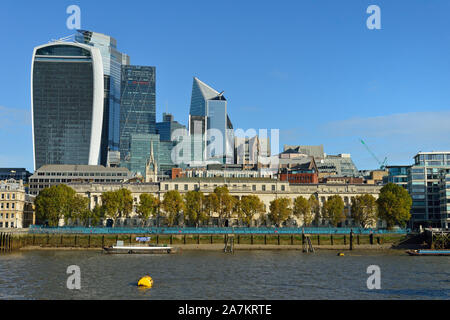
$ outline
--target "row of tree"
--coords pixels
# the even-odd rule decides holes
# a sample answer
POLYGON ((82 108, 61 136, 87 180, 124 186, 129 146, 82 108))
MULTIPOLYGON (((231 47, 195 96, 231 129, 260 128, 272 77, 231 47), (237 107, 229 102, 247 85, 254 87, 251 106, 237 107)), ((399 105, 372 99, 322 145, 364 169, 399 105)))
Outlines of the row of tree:
MULTIPOLYGON (((309 226, 314 222, 318 225, 321 219, 328 220, 331 225, 337 226, 346 219, 344 200, 339 195, 330 196, 321 207, 319 200, 313 195, 307 199, 301 196, 292 200, 288 198, 277 198, 270 203, 269 212, 265 214, 266 209, 262 201, 255 195, 244 196, 239 199, 231 195, 227 187, 223 186, 216 188, 213 193, 206 195, 199 191, 190 191, 183 196, 176 190, 166 192, 162 201, 151 194, 141 194, 139 204, 136 208, 136 212, 141 220, 145 221, 151 218, 164 218, 169 226, 177 224, 183 224, 187 220, 192 225, 198 226, 207 224, 216 213, 220 225, 224 226, 228 219, 237 218, 249 227, 258 215, 262 223, 266 218, 275 224, 280 226, 289 219, 295 217, 302 220, 305 226, 309 226)), ((102 193, 102 205, 89 210, 88 199, 79 195, 70 187, 63 185, 57 185, 43 190, 36 199, 36 213, 39 221, 47 221, 50 226, 57 226, 60 220, 64 219, 66 223, 70 220, 75 221, 80 221, 85 225, 98 225, 101 219, 111 219, 115 221, 120 218, 129 218, 133 210, 134 201, 130 191, 126 189, 102 193)), ((351 209, 351 217, 362 227, 371 227, 379 220, 386 220, 388 228, 398 225, 404 226, 410 218, 411 198, 405 189, 394 184, 388 184, 382 188, 378 200, 368 194, 362 195, 352 198, 351 209)))

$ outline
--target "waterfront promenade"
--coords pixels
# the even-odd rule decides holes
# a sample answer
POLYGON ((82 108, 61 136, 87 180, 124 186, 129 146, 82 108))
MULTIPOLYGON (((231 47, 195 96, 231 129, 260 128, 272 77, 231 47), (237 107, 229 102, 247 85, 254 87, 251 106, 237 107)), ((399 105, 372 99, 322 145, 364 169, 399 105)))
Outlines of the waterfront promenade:
POLYGON ((128 245, 138 244, 137 237, 149 237, 151 243, 175 246, 183 250, 223 250, 228 238, 233 238, 234 250, 302 250, 308 237, 315 249, 323 249, 345 250, 354 249, 392 249, 401 243, 408 237, 405 230, 388 231, 384 230, 363 230, 340 228, 335 229, 321 228, 221 228, 147 228, 143 229, 103 228, 40 228, 34 227, 23 233, 8 234, 8 250, 46 250, 50 249, 67 250, 79 250, 100 249, 104 247, 113 245, 120 241, 128 245))

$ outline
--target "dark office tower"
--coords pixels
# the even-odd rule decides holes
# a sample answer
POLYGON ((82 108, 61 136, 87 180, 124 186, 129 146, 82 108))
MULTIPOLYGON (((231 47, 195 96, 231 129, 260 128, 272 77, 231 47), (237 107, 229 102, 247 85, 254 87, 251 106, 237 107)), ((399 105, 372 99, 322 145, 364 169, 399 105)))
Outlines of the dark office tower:
POLYGON ((33 134, 34 164, 36 170, 47 164, 64 164, 97 165, 99 161, 100 146, 103 116, 103 68, 102 59, 99 49, 83 44, 58 41, 36 47, 33 52, 31 78, 31 99, 33 134))
POLYGON ((160 136, 160 140, 163 141, 172 141, 172 134, 175 130, 180 129, 185 129, 187 128, 183 125, 174 120, 173 114, 163 113, 163 121, 161 122, 156 123, 156 126, 157 132, 160 136))
POLYGON ((132 134, 156 134, 156 79, 156 68, 147 66, 122 66, 121 90, 122 92, 121 101, 120 124, 120 149, 121 159, 124 160, 130 155, 130 138, 132 134))
POLYGON ((117 40, 109 36, 95 32, 83 30, 79 30, 75 37, 76 41, 99 49, 102 57, 104 73, 104 109, 103 126, 101 148, 100 163, 107 166, 108 151, 114 152, 119 151, 120 127, 120 108, 121 86, 121 71, 122 65, 129 65, 129 56, 122 53, 117 50, 117 40))

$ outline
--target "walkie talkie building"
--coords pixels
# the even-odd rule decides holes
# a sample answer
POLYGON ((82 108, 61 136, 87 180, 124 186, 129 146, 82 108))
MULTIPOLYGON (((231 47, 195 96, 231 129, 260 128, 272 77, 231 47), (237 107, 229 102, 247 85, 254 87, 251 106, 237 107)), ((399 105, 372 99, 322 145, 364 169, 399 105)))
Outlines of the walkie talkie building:
POLYGON ((31 94, 34 158, 35 170, 46 164, 66 164, 95 165, 99 164, 104 104, 104 82, 102 56, 99 49, 88 45, 78 43, 58 41, 36 47, 33 53, 31 75, 31 94))

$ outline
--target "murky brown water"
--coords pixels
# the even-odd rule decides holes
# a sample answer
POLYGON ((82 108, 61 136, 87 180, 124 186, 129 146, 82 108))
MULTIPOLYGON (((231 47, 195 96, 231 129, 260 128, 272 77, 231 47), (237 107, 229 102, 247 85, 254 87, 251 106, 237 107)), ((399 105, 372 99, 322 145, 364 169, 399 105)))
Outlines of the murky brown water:
POLYGON ((168 299, 206 300, 211 299, 290 299, 450 299, 450 257, 411 257, 401 252, 354 251, 343 257, 337 257, 335 251, 322 251, 315 254, 304 254, 299 251, 249 251, 226 254, 219 252, 194 251, 171 255, 108 255, 93 251, 72 252, 68 251, 34 251, 0 256, 0 299, 168 299), (69 265, 78 265, 81 269, 81 291, 69 291, 66 286, 68 275, 66 271, 69 265), (378 265, 381 269, 381 290, 368 290, 366 283, 369 276, 366 272, 369 265, 378 265), (154 278, 154 287, 149 290, 142 290, 136 287, 137 280, 146 274, 154 278))

